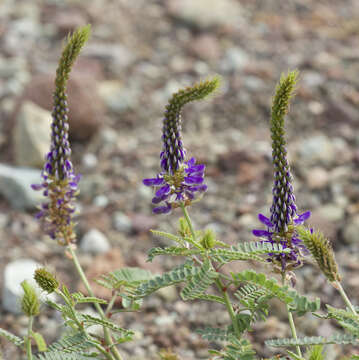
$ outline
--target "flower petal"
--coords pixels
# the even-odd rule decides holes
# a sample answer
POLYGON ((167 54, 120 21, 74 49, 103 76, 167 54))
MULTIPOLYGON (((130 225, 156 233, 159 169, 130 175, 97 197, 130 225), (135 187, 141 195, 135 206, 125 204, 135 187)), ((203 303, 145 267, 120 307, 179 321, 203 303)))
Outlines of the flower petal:
POLYGON ((203 177, 199 176, 188 176, 184 178, 184 182, 189 185, 194 184, 199 184, 203 183, 204 179, 203 177))
POLYGON ((270 220, 270 219, 263 215, 264 214, 259 214, 258 217, 259 221, 260 221, 264 224, 268 226, 270 228, 272 228, 274 226, 270 220))
POLYGON ((143 184, 146 186, 158 186, 163 184, 164 183, 164 179, 162 178, 146 178, 148 179, 143 179, 143 184))
POLYGON ((161 196, 169 193, 170 191, 170 185, 166 184, 160 188, 155 194, 157 197, 161 197, 161 196))
POLYGON ((297 225, 303 224, 311 215, 311 213, 312 212, 308 211, 304 213, 302 213, 302 214, 298 216, 298 218, 294 220, 294 223, 297 225))
POLYGON ((272 234, 269 232, 265 230, 252 230, 253 235, 257 237, 270 237, 272 234))
POLYGON ((168 202, 166 206, 162 206, 154 208, 153 211, 154 214, 165 214, 170 212, 171 210, 171 206, 168 202))

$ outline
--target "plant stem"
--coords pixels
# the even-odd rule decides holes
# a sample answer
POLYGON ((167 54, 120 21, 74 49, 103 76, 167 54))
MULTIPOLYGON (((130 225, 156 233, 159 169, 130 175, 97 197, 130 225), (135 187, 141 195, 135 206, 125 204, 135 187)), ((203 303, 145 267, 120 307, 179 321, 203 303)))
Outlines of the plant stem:
MULTIPOLYGON (((77 271, 87 290, 90 296, 95 297, 94 293, 79 262, 78 258, 75 252, 71 246, 70 244, 67 248, 72 257, 73 262, 77 271)), ((122 360, 122 358, 116 347, 114 346, 112 338, 110 333, 108 329, 104 326, 103 328, 104 332, 104 335, 106 343, 111 349, 111 351, 116 360, 122 360)), ((103 320, 106 320, 106 316, 101 307, 98 303, 94 303, 94 305, 99 314, 103 320)))
POLYGON ((181 203, 181 207, 185 218, 190 229, 192 236, 194 242, 196 242, 196 235, 190 218, 186 208, 183 203, 181 203))
POLYGON ((113 306, 115 302, 118 295, 117 291, 116 290, 110 301, 105 311, 105 315, 107 316, 112 309, 113 306))
MULTIPOLYGON (((296 329, 292 313, 291 314, 290 309, 288 303, 286 306, 289 322, 290 327, 293 338, 296 340, 298 339, 297 336, 296 329)), ((302 357, 302 355, 301 350, 299 345, 296 345, 297 356, 302 357)), ((285 285, 285 273, 283 273, 282 276, 282 284, 285 285)))
POLYGON ((350 301, 344 290, 339 281, 337 281, 333 283, 337 289, 342 297, 344 301, 348 307, 354 315, 358 315, 354 307, 350 301))
MULTIPOLYGON (((240 336, 240 331, 233 308, 226 290, 224 290, 224 286, 219 278, 218 277, 215 281, 215 282, 224 299, 226 307, 231 319, 236 336, 240 336)), ((183 203, 181 203, 181 206, 183 213, 188 225, 191 232, 194 243, 196 240, 196 235, 190 218, 188 212, 183 203)))
POLYGON ((229 298, 228 293, 225 289, 224 291, 224 287, 220 279, 218 277, 215 282, 219 290, 223 296, 224 302, 225 300, 225 305, 229 315, 230 315, 231 320, 234 330, 235 334, 239 337, 240 335, 240 331, 238 323, 231 303, 229 298))
POLYGON ((31 338, 32 329, 33 323, 33 316, 31 316, 29 317, 28 330, 27 337, 26 348, 27 358, 28 360, 32 360, 33 359, 32 355, 31 338))

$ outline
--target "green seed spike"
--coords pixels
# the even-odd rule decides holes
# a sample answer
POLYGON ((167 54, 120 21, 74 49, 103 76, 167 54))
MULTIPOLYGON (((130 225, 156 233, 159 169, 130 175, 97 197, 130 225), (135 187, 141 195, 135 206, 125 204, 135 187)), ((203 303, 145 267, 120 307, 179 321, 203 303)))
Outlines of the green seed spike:
POLYGON ((330 282, 340 281, 341 278, 338 272, 338 267, 335 258, 331 243, 329 241, 320 231, 313 232, 301 226, 297 228, 299 236, 302 240, 316 261, 320 269, 330 282))
POLYGON ((55 276, 48 271, 44 268, 40 268, 35 271, 34 278, 36 282, 42 290, 43 290, 50 294, 56 290, 59 286, 59 283, 55 276))
POLYGON ((73 34, 69 34, 59 62, 59 65, 56 72, 56 78, 55 82, 56 86, 56 91, 64 91, 66 86, 67 81, 72 67, 83 46, 87 41, 90 35, 91 30, 91 26, 89 24, 76 30, 73 34))
POLYGON ((28 316, 28 317, 35 316, 39 314, 40 304, 37 293, 36 292, 32 285, 29 284, 28 281, 24 280, 21 284, 22 287, 24 291, 24 294, 21 301, 21 308, 24 314, 28 316))

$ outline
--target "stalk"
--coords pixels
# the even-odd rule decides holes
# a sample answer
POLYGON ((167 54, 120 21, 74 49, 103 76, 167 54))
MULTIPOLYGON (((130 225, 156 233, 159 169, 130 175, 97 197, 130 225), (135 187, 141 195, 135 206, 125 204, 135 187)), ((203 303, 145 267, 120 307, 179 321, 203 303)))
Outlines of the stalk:
POLYGON ((31 338, 32 329, 33 323, 33 316, 31 316, 29 317, 28 330, 27 339, 26 348, 27 358, 28 360, 32 360, 33 359, 32 355, 31 338))
POLYGON ((344 301, 348 307, 354 315, 358 315, 358 314, 355 309, 345 292, 339 281, 336 281, 333 283, 335 288, 338 290, 344 301))
MULTIPOLYGON (((231 319, 234 329, 236 335, 240 337, 240 331, 233 308, 226 290, 224 290, 224 286, 219 278, 215 280, 216 285, 223 297, 227 311, 231 319)), ((192 222, 190 218, 187 210, 183 203, 181 203, 181 206, 183 213, 188 225, 192 235, 193 241, 196 242, 196 237, 192 222)))
MULTIPOLYGON (((298 339, 295 325, 292 313, 290 311, 288 304, 286 306, 289 322, 290 327, 293 338, 296 340, 298 339)), ((299 345, 296 345, 297 356, 302 357, 302 355, 301 350, 299 345)), ((283 273, 282 276, 282 284, 285 285, 285 273, 283 273)))
MULTIPOLYGON (((95 297, 94 293, 79 262, 78 258, 75 252, 71 246, 70 244, 67 248, 72 257, 73 262, 78 273, 85 286, 85 287, 90 295, 90 296, 95 297)), ((116 347, 115 347, 110 333, 108 329, 104 326, 103 328, 104 332, 104 335, 106 343, 110 348, 112 353, 116 360, 122 360, 122 358, 119 352, 116 347)), ((106 320, 106 316, 101 307, 98 303, 94 303, 94 305, 96 309, 101 317, 102 320, 106 320)))

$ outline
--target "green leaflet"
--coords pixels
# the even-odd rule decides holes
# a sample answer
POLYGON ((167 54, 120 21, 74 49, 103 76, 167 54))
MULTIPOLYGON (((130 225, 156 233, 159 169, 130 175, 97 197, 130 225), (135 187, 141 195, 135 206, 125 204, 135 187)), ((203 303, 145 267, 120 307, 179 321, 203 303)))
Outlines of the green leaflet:
POLYGON ((157 248, 152 248, 149 252, 147 261, 151 263, 154 258, 155 257, 161 255, 182 256, 187 256, 199 254, 204 252, 198 249, 191 249, 179 247, 175 247, 157 248))
POLYGON ((89 315, 85 314, 81 314, 81 319, 84 323, 84 324, 89 326, 94 325, 102 325, 102 326, 124 335, 125 336, 133 335, 134 333, 119 326, 110 321, 99 318, 89 315))
POLYGON ((99 359, 98 356, 99 354, 95 353, 87 355, 76 353, 66 353, 59 351, 56 351, 52 352, 46 352, 38 355, 33 359, 38 360, 80 360, 99 359))
POLYGON ((219 328, 205 327, 207 328, 195 330, 197 331, 196 332, 202 336, 202 338, 203 338, 209 341, 227 341, 229 336, 228 330, 224 330, 219 328))
POLYGON ((247 242, 245 243, 241 243, 228 249, 215 248, 210 250, 209 254, 211 258, 222 263, 227 263, 231 261, 238 260, 254 260, 262 262, 266 262, 266 260, 259 255, 265 255, 269 253, 281 253, 289 251, 285 249, 279 244, 275 244, 256 242, 247 242))
POLYGON ((335 319, 341 326, 353 335, 357 336, 359 339, 359 316, 356 315, 351 312, 341 309, 337 309, 328 305, 327 304, 328 313, 328 317, 331 318, 335 319))
POLYGON ((172 270, 161 275, 155 277, 139 285, 135 291, 135 296, 141 298, 146 296, 156 291, 161 288, 173 285, 185 281, 189 278, 197 274, 200 268, 199 267, 195 267, 192 261, 189 261, 172 270))
POLYGON ((88 339, 84 333, 80 333, 78 332, 67 336, 65 336, 56 342, 51 344, 48 348, 49 352, 54 352, 73 353, 77 353, 84 350, 91 348, 93 346, 91 342, 88 341, 88 339))
POLYGON ((76 293, 72 293, 72 297, 76 302, 77 303, 92 303, 107 304, 107 301, 103 299, 101 299, 94 297, 87 297, 82 294, 83 293, 78 292, 76 293))
POLYGON ((17 336, 11 333, 4 329, 0 328, 0 337, 4 337, 9 341, 15 345, 17 346, 21 346, 24 342, 24 340, 17 336))
POLYGON ((275 279, 268 279, 265 274, 261 273, 257 273, 251 270, 247 270, 236 274, 232 273, 231 275, 236 284, 243 282, 247 282, 255 285, 265 290, 267 296, 276 297, 280 300, 287 304, 289 304, 291 312, 296 312, 300 316, 308 312, 314 312, 320 308, 320 300, 317 298, 316 300, 312 301, 309 300, 304 296, 299 295, 294 289, 289 289, 288 286, 283 286, 279 285, 275 279))
POLYGON ((145 282, 154 277, 154 275, 149 271, 140 268, 134 267, 126 267, 119 270, 116 270, 105 275, 102 275, 101 278, 96 280, 96 282, 105 287, 109 289, 114 290, 118 289, 123 286, 129 288, 135 288, 143 282, 145 282))
POLYGON ((295 346, 299 345, 300 346, 304 346, 324 344, 338 344, 342 345, 351 344, 358 345, 359 343, 358 338, 352 335, 338 333, 331 336, 327 338, 321 336, 313 337, 305 337, 296 339, 292 338, 278 339, 273 339, 265 341, 265 344, 272 347, 280 347, 295 346))
POLYGON ((186 286, 182 290, 180 294, 183 300, 191 300, 195 299, 199 296, 203 295, 206 290, 215 280, 220 275, 215 271, 214 271, 212 266, 208 259, 206 259, 198 272, 190 278, 186 286))

